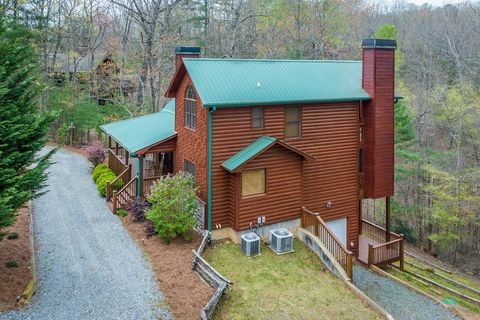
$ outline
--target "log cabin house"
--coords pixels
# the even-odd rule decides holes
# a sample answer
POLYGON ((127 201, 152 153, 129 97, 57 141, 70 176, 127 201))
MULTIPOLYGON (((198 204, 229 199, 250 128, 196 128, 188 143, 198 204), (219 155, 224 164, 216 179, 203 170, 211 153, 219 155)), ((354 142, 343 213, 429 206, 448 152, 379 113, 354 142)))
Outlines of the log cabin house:
POLYGON ((172 99, 160 113, 101 126, 109 137, 110 163, 121 162, 118 175, 136 158, 136 168, 130 183, 114 195, 115 206, 124 205, 128 198, 147 194, 151 181, 168 172, 187 171, 193 175, 200 190, 198 196, 203 208, 199 217, 201 227, 234 238, 264 218, 263 231, 280 227, 292 228, 303 227, 322 240, 336 258, 354 256, 368 264, 380 264, 403 260, 403 237, 391 232, 389 224, 390 198, 394 193, 394 102, 394 53, 396 45, 395 40, 367 39, 362 41, 363 61, 315 61, 216 59, 200 58, 200 48, 176 47, 176 71, 165 95, 172 99), (386 199, 386 224, 384 228, 362 219, 362 199, 386 199), (151 168, 169 162, 168 169, 152 173, 151 168))

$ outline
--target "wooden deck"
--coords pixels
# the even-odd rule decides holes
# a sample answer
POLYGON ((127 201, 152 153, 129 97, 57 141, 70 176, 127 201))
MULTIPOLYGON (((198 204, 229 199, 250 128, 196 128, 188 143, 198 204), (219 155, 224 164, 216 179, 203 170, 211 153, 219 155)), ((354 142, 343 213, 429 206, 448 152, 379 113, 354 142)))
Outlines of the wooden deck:
POLYGON ((368 264, 368 247, 370 243, 374 245, 378 245, 379 243, 366 237, 367 236, 359 235, 359 250, 357 260, 365 264, 368 264))

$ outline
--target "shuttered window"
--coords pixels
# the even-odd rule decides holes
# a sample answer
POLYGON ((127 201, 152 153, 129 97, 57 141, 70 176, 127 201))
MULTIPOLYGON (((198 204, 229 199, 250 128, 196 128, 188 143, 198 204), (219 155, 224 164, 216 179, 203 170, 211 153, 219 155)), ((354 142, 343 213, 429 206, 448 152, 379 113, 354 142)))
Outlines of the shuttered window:
POLYGON ((264 109, 262 108, 261 108, 256 107, 252 108, 252 128, 264 128, 264 109))
POLYGON ((195 93, 192 86, 188 86, 186 91, 185 98, 185 127, 192 129, 195 129, 196 125, 196 102, 195 93))
POLYGON ((242 196, 265 193, 266 187, 265 178, 265 169, 258 169, 254 170, 247 170, 242 172, 242 196))
POLYGON ((285 137, 300 137, 301 135, 301 108, 299 107, 287 107, 285 110, 285 137))
POLYGON ((196 168, 194 164, 190 161, 185 159, 184 162, 184 171, 192 175, 194 179, 196 176, 196 168))

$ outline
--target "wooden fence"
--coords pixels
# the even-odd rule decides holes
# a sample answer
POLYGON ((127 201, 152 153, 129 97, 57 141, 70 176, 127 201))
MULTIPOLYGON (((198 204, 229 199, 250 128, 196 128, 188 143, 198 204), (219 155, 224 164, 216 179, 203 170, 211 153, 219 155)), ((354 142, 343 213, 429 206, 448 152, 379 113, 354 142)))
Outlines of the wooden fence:
POLYGON ((108 165, 110 169, 114 172, 116 176, 118 176, 128 168, 128 167, 115 153, 112 149, 108 149, 108 165))
POLYGON ((121 208, 126 208, 126 207, 130 201, 137 197, 137 185, 138 177, 136 176, 131 180, 121 189, 118 192, 114 190, 112 196, 112 207, 114 213, 116 213, 118 208, 123 207, 121 208))
POLYGON ((400 267, 403 271, 404 265, 404 239, 403 235, 395 234, 397 233, 390 232, 390 241, 386 242, 386 229, 362 219, 362 235, 372 240, 377 244, 369 243, 368 250, 368 265, 381 265, 390 264, 397 261, 400 261, 400 267))
POLYGON ((114 187, 120 179, 122 180, 124 184, 129 182, 131 179, 131 165, 128 165, 127 169, 126 169, 112 181, 111 182, 107 182, 106 189, 106 201, 108 201, 111 199, 114 189, 114 187))
POLYGON ((302 210, 301 221, 302 227, 320 239, 323 244, 344 270, 349 278, 352 279, 352 261, 353 255, 340 241, 333 233, 324 221, 320 217, 318 213, 314 213, 303 207, 302 210))
POLYGON ((211 286, 216 289, 212 297, 208 303, 203 307, 200 314, 200 318, 203 320, 207 320, 212 319, 217 304, 224 292, 231 283, 229 280, 224 277, 209 264, 202 256, 208 242, 210 242, 210 233, 207 231, 205 231, 204 236, 201 243, 199 247, 196 251, 193 251, 194 257, 192 263, 192 268, 197 271, 202 278, 211 286))

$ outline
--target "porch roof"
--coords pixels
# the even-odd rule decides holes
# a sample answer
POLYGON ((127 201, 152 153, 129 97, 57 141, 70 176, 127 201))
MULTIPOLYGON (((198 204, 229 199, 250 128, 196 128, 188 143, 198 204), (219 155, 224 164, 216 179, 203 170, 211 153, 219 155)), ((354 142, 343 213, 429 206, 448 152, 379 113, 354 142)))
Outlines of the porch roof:
POLYGON ((240 170, 247 162, 253 159, 274 145, 278 144, 289 150, 290 150, 300 155, 307 160, 314 160, 314 157, 276 138, 268 136, 261 136, 246 147, 222 163, 222 167, 231 172, 236 172, 240 170))
POLYGON ((171 99, 160 112, 106 124, 99 127, 127 150, 134 154, 141 150, 173 137, 176 135, 175 128, 175 99, 171 99))

